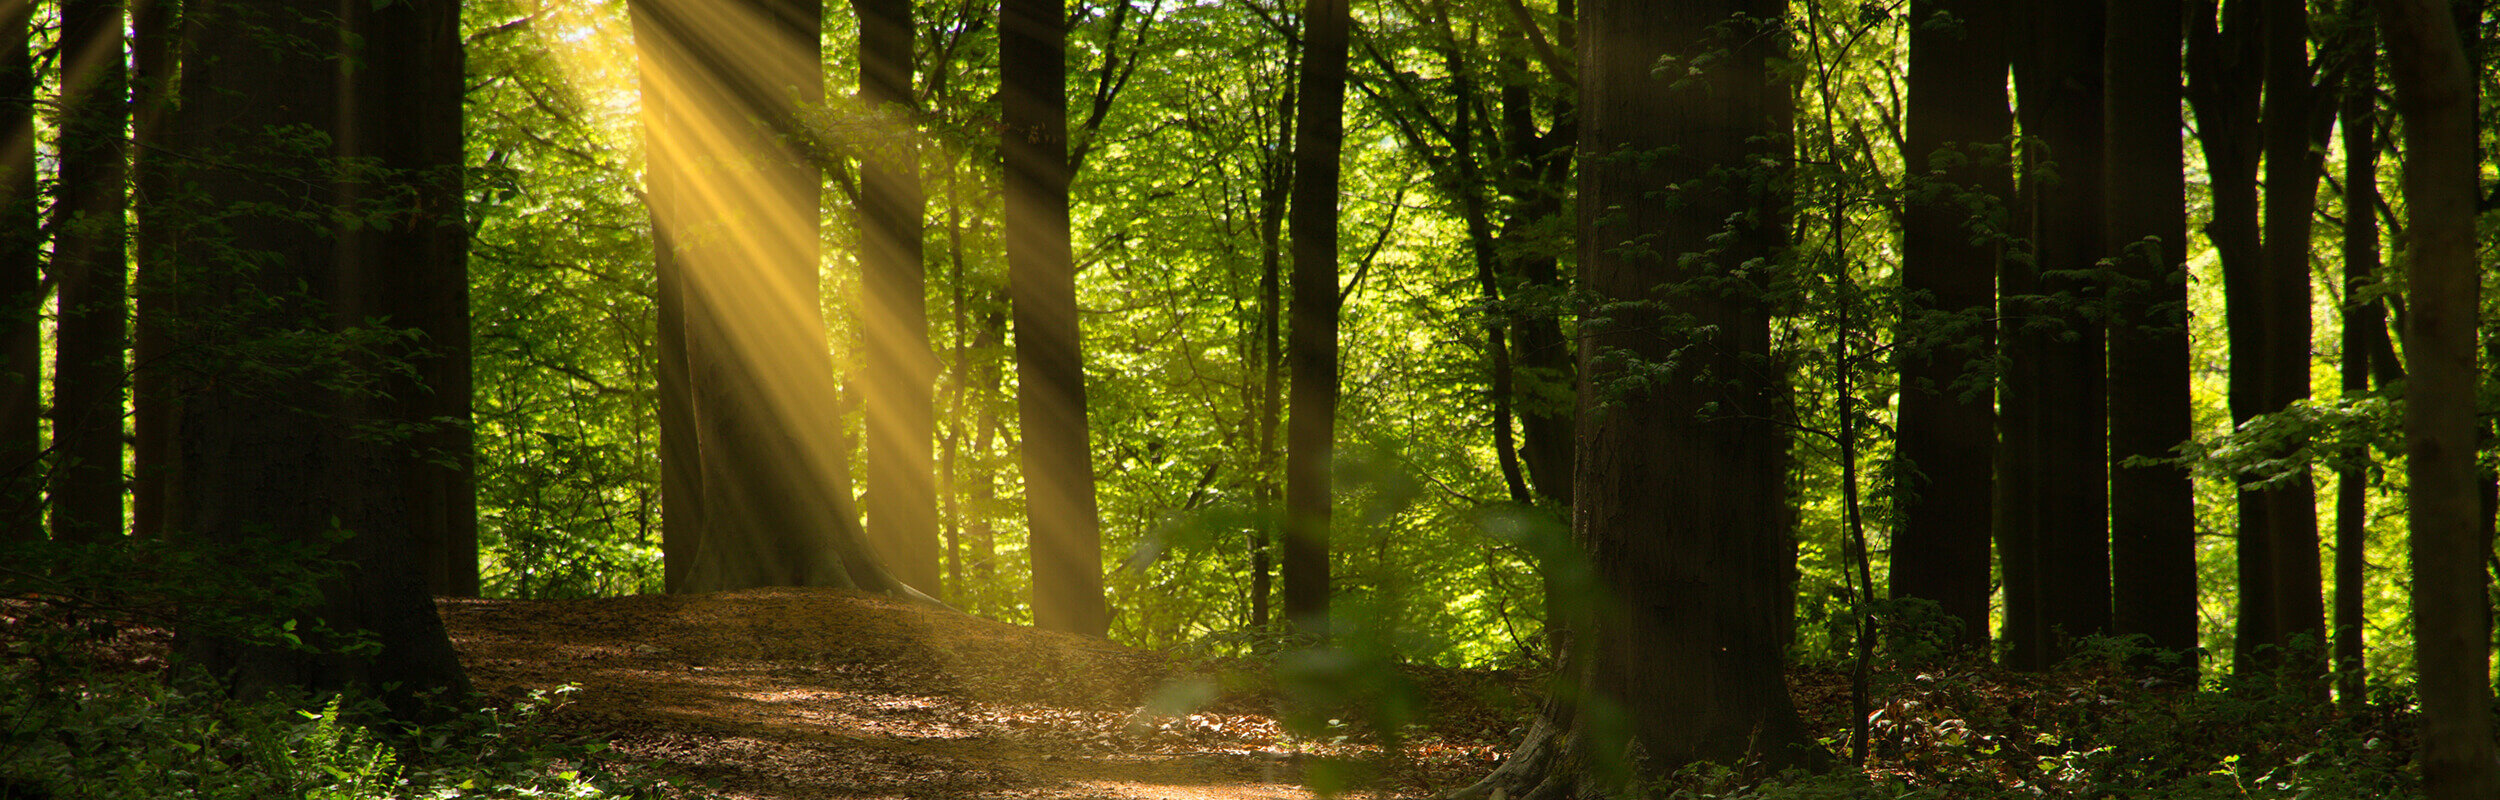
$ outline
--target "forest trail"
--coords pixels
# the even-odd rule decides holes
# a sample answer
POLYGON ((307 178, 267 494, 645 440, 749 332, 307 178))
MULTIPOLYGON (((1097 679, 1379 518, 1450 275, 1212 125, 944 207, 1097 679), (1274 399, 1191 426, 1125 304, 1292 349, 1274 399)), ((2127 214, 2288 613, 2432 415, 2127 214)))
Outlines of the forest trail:
POLYGON ((574 732, 604 736, 630 760, 663 762, 660 772, 697 782, 717 782, 723 797, 757 800, 840 798, 1040 798, 1050 800, 1302 800, 1315 797, 1302 783, 1323 773, 1356 775, 1354 795, 1416 798, 1457 787, 1493 767, 1520 717, 1518 681, 1482 672, 1414 670, 1435 723, 1392 755, 1359 742, 1298 740, 1285 736, 1273 718, 1271 682, 1093 639, 1009 625, 872 595, 828 589, 758 589, 717 594, 554 601, 442 599, 443 619, 479 691, 502 701, 573 685, 555 723, 574 732))

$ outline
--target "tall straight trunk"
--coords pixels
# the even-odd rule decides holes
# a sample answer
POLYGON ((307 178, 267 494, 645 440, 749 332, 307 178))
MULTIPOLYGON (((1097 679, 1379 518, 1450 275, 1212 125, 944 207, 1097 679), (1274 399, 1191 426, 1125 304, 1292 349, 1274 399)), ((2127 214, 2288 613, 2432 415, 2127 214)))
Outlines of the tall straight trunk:
POLYGON ((935 363, 928 332, 922 226, 924 199, 916 137, 916 108, 911 84, 914 38, 911 0, 852 0, 859 27, 860 103, 875 113, 858 164, 864 340, 867 462, 865 508, 870 539, 882 559, 909 585, 932 595, 939 593, 939 546, 933 464, 935 363))
POLYGON ((178 0, 132 0, 130 8, 132 105, 131 198, 134 315, 131 348, 131 528, 134 535, 151 539, 163 535, 165 488, 171 460, 173 406, 179 400, 169 392, 169 325, 174 318, 175 268, 172 240, 179 223, 160 214, 176 187, 169 183, 163 134, 167 117, 173 110, 180 8, 178 0))
POLYGON ((1903 495, 1895 500, 1902 516, 1892 546, 1890 597, 1931 599, 1943 614, 1961 624, 1960 644, 1986 647, 1991 599, 1990 540, 1993 481, 1989 462, 1970 456, 1995 446, 1995 414, 1984 365, 1994 356, 1993 303, 2000 245, 1976 240, 1973 224, 2001 229, 2006 221, 1984 219, 1985 206, 1974 207, 1964 193, 2011 200, 2009 165, 1971 156, 1980 148, 2003 142, 2012 130, 2006 103, 2007 61, 2003 12, 1997 4, 1964 0, 1922 0, 1912 9, 1906 155, 1922 182, 1904 221, 1902 282, 1910 304, 1903 311, 1902 351, 1897 454, 1906 464, 1903 495))
POLYGON ((800 152, 802 110, 823 101, 823 80, 818 58, 822 6, 814 0, 755 0, 728 5, 650 0, 633 4, 647 106, 657 106, 647 149, 669 197, 655 198, 660 236, 684 281, 683 330, 701 461, 701 541, 677 588, 697 592, 777 585, 831 586, 916 595, 876 559, 849 507, 846 456, 835 416, 826 408, 837 395, 817 296, 819 173, 800 152))
MULTIPOLYGON (((2265 151, 2262 264, 2251 287, 2257 307, 2251 316, 2230 315, 2231 325, 2256 325, 2263 357, 2254 363, 2232 362, 2234 373, 2244 367, 2256 369, 2261 414, 2278 412, 2309 396, 2311 337, 2310 302, 2310 235, 2321 162, 2310 128, 2319 92, 2311 86, 2313 71, 2307 57, 2308 13, 2302 0, 2276 0, 2267 4, 2264 29, 2266 71, 2262 128, 2265 151)), ((2289 666, 2305 680, 2321 675, 2324 620, 2314 488, 2304 465, 2295 476, 2259 494, 2266 507, 2263 529, 2246 536, 2261 536, 2267 541, 2275 620, 2269 645, 2287 649, 2303 638, 2307 646, 2289 666)), ((2228 292, 2239 293, 2241 286, 2226 286, 2228 292)))
POLYGON ((347 124, 338 141, 342 154, 365 161, 372 173, 346 182, 350 204, 388 224, 347 230, 340 243, 372 271, 379 299, 367 315, 416 334, 407 378, 391 381, 397 413, 413 433, 401 449, 419 571, 434 594, 474 597, 479 587, 473 445, 469 427, 471 390, 466 221, 462 212, 464 63, 457 2, 393 3, 356 8, 358 29, 364 31, 361 67, 352 72, 347 124))
MULTIPOLYGON (((2169 465, 2129 466, 2128 459, 2165 459, 2192 435, 2186 279, 2187 221, 2181 131, 2183 19, 2180 0, 2111 0, 2107 7, 2106 52, 2124 56, 2106 59, 2107 201, 2105 252, 2115 258, 2109 332, 2110 505, 2114 633, 2144 635, 2155 648, 2188 655, 2197 647, 2197 571, 2192 477, 2184 467, 2169 465)), ((2183 673, 2196 669, 2192 655, 2181 662, 2183 673)))
POLYGON ((1604 740, 1608 717, 1621 720, 1649 756, 1643 770, 1671 771, 1700 759, 1730 764, 1757 759, 1768 769, 1818 761, 1782 681, 1778 614, 1787 458, 1780 387, 1772 375, 1767 288, 1737 270, 1750 259, 1772 256, 1785 243, 1786 200, 1777 174, 1723 173, 1718 165, 1767 163, 1766 154, 1786 154, 1791 107, 1769 64, 1782 54, 1767 30, 1782 18, 1782 4, 1765 0, 1707 3, 1616 0, 1589 4, 1581 21, 1580 286, 1605 310, 1584 317, 1579 358, 1581 380, 1572 535, 1589 554, 1604 599, 1571 629, 1581 690, 1578 739, 1591 759, 1613 758, 1604 740), (1665 86, 1652 73, 1660 57, 1725 52, 1689 86, 1665 86), (1672 363, 1675 372, 1662 380, 1628 382, 1631 371, 1672 363), (1691 186, 1681 203, 1661 202, 1656 186, 1691 186), (1643 158, 1671 150, 1680 158, 1643 158))
POLYGON ((2104 334, 2099 307, 2106 295, 2097 264, 2103 256, 2104 145, 2102 53, 2105 12, 2101 0, 2064 0, 2032 6, 2025 45, 2012 60, 2020 97, 2019 112, 2025 133, 2044 152, 2032 155, 2023 195, 2039 288, 2014 337, 2037 367, 2022 375, 2032 393, 2031 470, 2001 478, 2031 485, 2026 491, 2036 504, 2028 525, 2037 547, 2040 621, 2036 667, 2062 657, 2072 639, 2107 632, 2112 605, 2109 548, 2104 334))
POLYGON ((58 115, 60 170, 54 193, 52 228, 56 232, 50 273, 57 282, 58 300, 52 421, 55 462, 51 498, 53 536, 64 541, 91 541, 124 533, 123 431, 125 402, 128 295, 125 249, 125 127, 128 117, 122 0, 65 0, 61 5, 61 109, 58 115))
MULTIPOLYGON (((2228 403, 2234 426, 2245 423, 2263 411, 2258 365, 2266 358, 2257 320, 2263 306, 2253 284, 2261 273, 2262 239, 2258 224, 2259 104, 2264 56, 2261 46, 2262 0, 2225 0, 2218 10, 2215 0, 2191 0, 2188 4, 2188 93, 2212 193, 2211 219, 2204 231, 2213 246, 2224 275, 2229 354, 2228 403)), ((2263 534, 2268 507, 2257 492, 2241 491, 2237 497, 2236 576, 2238 613, 2234 614, 2234 671, 2252 670, 2259 645, 2276 640, 2272 547, 2263 534)))
POLYGON ((1276 107, 1276 138, 1270 142, 1261 172, 1260 234, 1262 250, 1257 329, 1260 378, 1257 397, 1258 518, 1250 536, 1250 628, 1264 631, 1270 627, 1278 511, 1278 430, 1284 408, 1283 386, 1284 344, 1282 337, 1284 243, 1282 233, 1293 176, 1293 152, 1295 111, 1294 76, 1298 74, 1298 61, 1289 61, 1276 107))
POLYGON ((1290 379, 1284 502, 1284 537, 1281 562, 1284 613, 1289 623, 1312 634, 1326 632, 1331 596, 1329 538, 1332 514, 1332 469, 1335 415, 1339 389, 1337 341, 1340 299, 1338 280, 1338 192, 1350 21, 1349 0, 1305 0, 1302 69, 1298 78, 1293 181, 1290 196, 1289 224, 1293 242, 1286 358, 1290 379))
POLYGON ((2478 379, 2475 348, 2480 287, 2475 226, 2477 199, 2476 85, 2444 3, 2433 0, 2384 0, 2379 7, 2405 132, 2404 194, 2407 199, 2410 306, 2404 325, 2410 379, 2405 422, 2418 676, 2423 708, 2422 756, 2425 796, 2432 800, 2500 797, 2500 761, 2490 727, 2489 639, 2490 611, 2481 573, 2488 543, 2480 540, 2474 444, 2478 435, 2474 404, 2478 379))
MULTIPOLYGON (((652 228, 655 301, 654 367, 659 425, 660 491, 664 589, 671 593, 685 591, 685 579, 697 559, 702 539, 702 458, 687 341, 688 320, 686 267, 671 236, 672 220, 690 219, 691 207, 682 208, 678 199, 689 192, 687 166, 680 159, 647 158, 644 191, 652 228)), ((638 74, 645 141, 657 144, 690 125, 685 112, 669 102, 672 80, 662 73, 666 63, 647 49, 641 56, 638 74)), ((637 42, 658 42, 665 32, 645 5, 629 6, 630 19, 637 42)))
MULTIPOLYGON (((2378 205, 2377 76, 2375 27, 2362 25, 2347 46, 2352 47, 2339 113, 2344 157, 2342 253, 2344 301, 2342 313, 2340 388, 2348 399, 2368 393, 2377 349, 2372 339, 2385 337, 2385 312, 2375 293, 2379 288, 2380 242, 2376 212, 2378 205)), ((2337 470, 2334 582, 2334 661, 2338 700, 2355 709, 2366 700, 2365 610, 2370 451, 2365 445, 2343 454, 2348 461, 2337 470)))
POLYGON ((1080 330, 1069 236, 1067 105, 1065 93, 1065 14, 1060 0, 1012 0, 1001 5, 1000 38, 1007 245, 1019 391, 1021 446, 1034 574, 1033 605, 1037 627, 1100 636, 1108 630, 1109 612, 1103 593, 1099 513, 1094 492, 1080 330))
MULTIPOLYGON (((339 65, 407 57, 405 53, 341 52, 340 42, 370 40, 377 32, 364 4, 343 3, 330 11, 262 0, 194 0, 185 7, 185 71, 179 108, 165 130, 166 145, 190 157, 169 161, 170 179, 191 189, 179 214, 217 214, 223 235, 179 239, 177 255, 186 266, 179 345, 182 361, 175 461, 167 496, 166 528, 227 546, 272 540, 317 547, 340 528, 353 534, 327 552, 349 566, 319 586, 320 599, 299 614, 339 630, 370 630, 378 651, 336 652, 263 647, 211 636, 184 636, 187 653, 246 696, 281 688, 322 692, 357 686, 378 690, 403 719, 420 715, 429 694, 455 701, 469 686, 413 563, 414 541, 401 445, 370 433, 395 421, 396 409, 374 393, 340 388, 339 374, 377 378, 390 367, 365 356, 307 355, 302 343, 351 336, 392 299, 370 251, 340 246, 346 203, 359 197, 335 151, 309 152, 291 134, 259 139, 246 132, 312 130, 351 142, 361 121, 351 110, 416 88, 348 82, 339 65), (271 58, 271 42, 294 43, 306 49, 271 58)), ((420 14, 447 13, 448 0, 415 0, 420 14)))
POLYGON ((40 324, 43 302, 40 201, 35 174, 34 99, 37 83, 31 49, 33 2, 0 5, 0 542, 29 541, 42 537, 41 457, 41 347, 40 324))

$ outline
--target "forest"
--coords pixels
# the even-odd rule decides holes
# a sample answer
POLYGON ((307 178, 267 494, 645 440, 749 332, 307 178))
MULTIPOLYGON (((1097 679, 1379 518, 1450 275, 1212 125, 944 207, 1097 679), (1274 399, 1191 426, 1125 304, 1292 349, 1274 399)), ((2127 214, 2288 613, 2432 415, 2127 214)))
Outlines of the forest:
POLYGON ((0 798, 862 797, 1223 798, 2499 798, 2500 301, 2482 291, 2500 248, 2500 3, 2475 0, 729 0, 0 0, 0 675, 0 798))

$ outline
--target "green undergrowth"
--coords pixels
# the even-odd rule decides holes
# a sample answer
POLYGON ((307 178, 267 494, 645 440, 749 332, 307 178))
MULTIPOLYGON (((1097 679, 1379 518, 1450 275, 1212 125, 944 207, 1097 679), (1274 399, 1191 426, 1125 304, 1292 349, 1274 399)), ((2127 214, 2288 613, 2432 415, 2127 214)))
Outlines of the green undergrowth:
POLYGON ((686 797, 698 792, 611 757, 604 742, 563 732, 548 721, 571 689, 537 693, 497 708, 438 703, 421 724, 393 720, 378 701, 349 695, 274 694, 240 699, 174 656, 173 631, 202 632, 266 646, 305 648, 308 641, 342 641, 307 630, 273 612, 300 599, 282 595, 332 569, 314 553, 252 552, 209 555, 136 541, 105 550, 16 545, 0 547, 0 800, 284 800, 686 797))

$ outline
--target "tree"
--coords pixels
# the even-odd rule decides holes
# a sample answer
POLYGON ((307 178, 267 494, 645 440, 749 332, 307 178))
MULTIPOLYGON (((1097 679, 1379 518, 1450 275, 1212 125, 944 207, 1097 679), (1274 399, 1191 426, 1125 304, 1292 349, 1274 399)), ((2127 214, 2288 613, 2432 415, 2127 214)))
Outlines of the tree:
POLYGON ((0 236, 0 541, 28 541, 42 536, 41 458, 41 309, 43 302, 40 205, 35 172, 34 106, 37 84, 31 47, 34 3, 21 3, 0 8, 0 147, 0 236))
POLYGON ((2106 73, 2106 235, 2102 249, 2112 258, 2108 364, 2111 553, 2113 594, 2112 633, 2145 635, 2153 647, 2184 654, 2197 648, 2197 579, 2193 485, 2187 469, 2167 462, 2174 448, 2191 438, 2190 356, 2186 314, 2187 213, 2180 122, 2182 99, 2182 12, 2179 0, 2111 0, 2107 6, 2106 73))
POLYGON ((2111 609, 2105 422, 2104 328, 2097 310, 2106 292, 2096 266, 2103 256, 2103 3, 2098 0, 2063 0, 2029 7, 2012 64, 2020 98, 2018 111, 2026 140, 2022 196, 2031 243, 2028 259, 2010 258, 1999 290, 2008 310, 2007 358, 2015 365, 2005 388, 2008 426, 1999 446, 2013 454, 2000 476, 2001 542, 2026 542, 2031 552, 2010 545, 2004 552, 2010 665, 2039 670, 2063 656, 2067 640, 2107 632, 2111 609), (2017 602, 2018 590, 2031 594, 2031 602, 2017 602))
POLYGON ((464 63, 457 2, 371 4, 356 9, 366 52, 389 56, 370 58, 351 69, 349 93, 359 125, 339 136, 342 155, 359 160, 340 205, 365 213, 368 223, 348 227, 341 240, 379 281, 384 320, 413 334, 407 374, 389 384, 397 414, 412 432, 400 448, 420 574, 433 593, 474 597, 479 589, 476 495, 471 427, 471 347, 467 259, 468 229, 462 192, 464 63))
POLYGON ((1777 371, 1771 368, 1769 290, 1785 233, 1784 165, 1791 107, 1770 63, 1781 55, 1781 4, 1768 2, 1671 3, 1654 0, 1600 0, 1584 9, 1580 40, 1579 286, 1592 298, 1583 309, 1572 535, 1593 566, 1596 598, 1572 614, 1563 697, 1550 701, 1546 719, 1506 764, 1466 794, 1536 798, 1610 795, 1633 770, 1660 777, 1696 761, 1816 766, 1828 756, 1810 745, 1782 678, 1781 608, 1787 447, 1777 371), (1657 77, 1662 62, 1683 78, 1666 86, 1657 77), (1633 744, 1645 759, 1628 763, 1633 744))
MULTIPOLYGON (((355 92, 415 90, 353 81, 339 66, 408 57, 415 54, 353 49, 346 42, 370 41, 376 16, 305 13, 281 3, 196 0, 186 7, 181 110, 167 122, 164 141, 185 155, 174 178, 192 188, 180 210, 194 232, 220 235, 180 237, 176 256, 196 269, 186 273, 175 335, 186 357, 175 380, 181 396, 166 529, 223 546, 270 540, 314 547, 344 532, 329 552, 346 570, 320 585, 320 602, 297 613, 340 630, 370 631, 377 651, 344 650, 341 640, 313 637, 321 652, 253 646, 212 635, 186 638, 185 652, 247 695, 285 686, 328 691, 360 686, 381 692, 398 716, 414 717, 428 693, 464 694, 469 687, 412 560, 416 541, 407 500, 408 458, 374 431, 395 422, 395 410, 368 388, 401 356, 396 333, 366 323, 392 303, 368 251, 334 246, 357 209, 341 205, 353 172, 338 145, 384 117, 369 116, 380 98, 355 92)), ((447 13, 446 0, 418 0, 419 15, 447 13)))
POLYGON ((153 539, 164 534, 166 491, 172 459, 174 409, 178 400, 170 391, 169 369, 164 368, 171 353, 170 327, 177 310, 173 305, 177 292, 172 240, 164 231, 181 226, 164 215, 178 189, 168 181, 170 159, 163 138, 177 96, 175 79, 181 29, 177 0, 133 0, 130 8, 132 109, 131 198, 134 321, 131 339, 131 529, 134 536, 153 539))
POLYGON ((124 236, 126 167, 124 130, 128 117, 123 11, 121 0, 69 0, 62 4, 62 105, 58 118, 61 174, 55 183, 52 226, 56 232, 50 273, 57 282, 58 321, 52 416, 56 461, 51 490, 53 536, 64 541, 93 541, 124 533, 122 453, 128 301, 124 236))
POLYGON ((820 6, 811 0, 718 4, 655 0, 634 5, 644 81, 653 194, 663 268, 677 269, 696 447, 700 449, 701 539, 676 588, 693 592, 780 585, 845 587, 908 593, 872 554, 848 503, 845 459, 827 403, 835 394, 825 330, 816 300, 818 172, 797 148, 808 136, 799 123, 799 109, 823 99, 817 44, 820 6))
MULTIPOLYGON (((2400 380, 2389 374, 2400 369, 2389 341, 2378 273, 2381 260, 2378 222, 2377 51, 2376 28, 2364 21, 2354 24, 2344 42, 2347 62, 2339 118, 2344 156, 2342 237, 2343 289, 2340 388, 2348 400, 2368 393, 2375 375, 2381 388, 2400 380)), ((2336 469, 2334 650, 2338 700, 2353 708, 2366 700, 2365 610, 2367 526, 2371 447, 2355 447, 2341 454, 2345 462, 2336 469)))
POLYGON ((1279 569, 1283 580, 1283 608, 1287 622, 1308 633, 1324 633, 1330 606, 1329 532, 1332 511, 1335 422, 1339 388, 1337 341, 1341 299, 1338 278, 1338 192, 1350 21, 1349 0, 1308 0, 1304 6, 1301 67, 1297 77, 1293 180, 1289 196, 1288 223, 1293 244, 1285 358, 1289 375, 1283 540, 1279 569))
POLYGON ((2478 206, 2476 107, 2478 93, 2446 4, 2429 0, 2382 0, 2378 5, 2405 132, 2403 181, 2409 226, 2405 239, 2412 301, 2405 322, 2405 345, 2410 367, 2404 425, 2408 460, 2416 654, 2424 721, 2422 759, 2425 795, 2432 800, 2462 800, 2500 795, 2500 753, 2496 753, 2490 728, 2489 611, 2482 571, 2488 544, 2477 535, 2482 524, 2475 469, 2476 335, 2480 288, 2475 222, 2478 206))
POLYGON ((928 594, 939 592, 939 547, 933 466, 935 362, 929 342, 922 240, 923 195, 917 141, 917 106, 911 84, 915 31, 910 0, 852 0, 859 26, 860 102, 867 114, 858 160, 862 311, 867 459, 865 508, 870 538, 878 554, 905 582, 928 594))
POLYGON ((1010 0, 1001 6, 1000 49, 1003 124, 1000 147, 1005 166, 1006 230, 1028 518, 1034 561, 1034 609, 1036 626, 1099 636, 1108 629, 1109 611, 1103 599, 1099 519, 1094 492, 1068 216, 1069 163, 1065 85, 1065 15, 1060 0, 1010 0))
MULTIPOLYGON (((2306 3, 2269 2, 2264 17, 2265 85, 2262 126, 2265 150, 2263 241, 2259 271, 2226 288, 2233 296, 2248 294, 2253 306, 2232 309, 2231 324, 2255 326, 2264 357, 2254 364, 2242 364, 2234 352, 2233 371, 2253 367, 2260 414, 2282 411, 2309 397, 2311 336, 2310 258, 2311 230, 2327 115, 2317 113, 2323 92, 2311 83, 2316 71, 2307 57, 2309 22, 2306 3)), ((2323 672, 2317 659, 2324 642, 2324 617, 2313 485, 2305 463, 2260 493, 2265 509, 2257 536, 2265 538, 2265 565, 2273 602, 2271 609, 2243 608, 2241 612, 2272 615, 2269 637, 2259 643, 2240 642, 2242 648, 2266 645, 2288 649, 2305 636, 2309 646, 2292 669, 2310 679, 2323 672)))
POLYGON ((1961 643, 1981 647, 1989 641, 1990 551, 1993 481, 1989 462, 1967 456, 1993 448, 1995 416, 1984 364, 1994 354, 1993 303, 2001 243, 1987 240, 1990 228, 2003 226, 1996 205, 2011 197, 2011 176, 2004 159, 1987 157, 1986 148, 2008 138, 2012 121, 2007 109, 2003 11, 1994 3, 1923 0, 1911 9, 1906 155, 1918 180, 1903 221, 1903 322, 1897 455, 1906 463, 1900 522, 1891 549, 1890 596, 1933 600, 1944 614, 1961 622, 1961 643))

